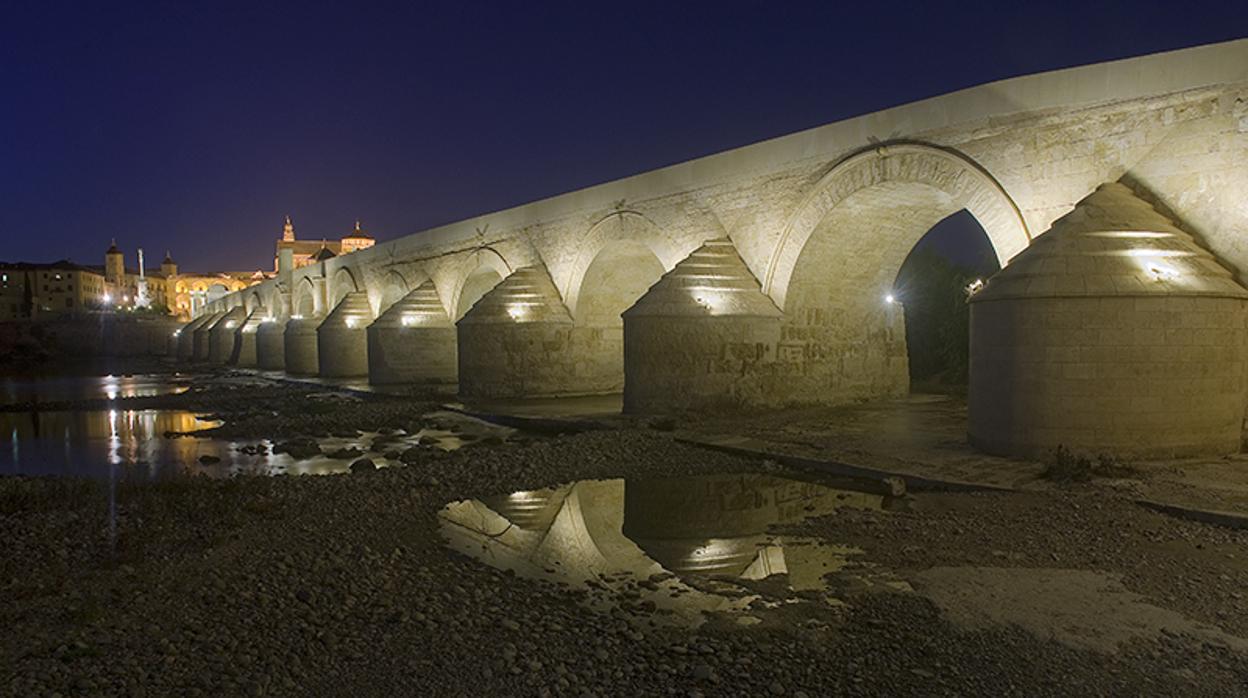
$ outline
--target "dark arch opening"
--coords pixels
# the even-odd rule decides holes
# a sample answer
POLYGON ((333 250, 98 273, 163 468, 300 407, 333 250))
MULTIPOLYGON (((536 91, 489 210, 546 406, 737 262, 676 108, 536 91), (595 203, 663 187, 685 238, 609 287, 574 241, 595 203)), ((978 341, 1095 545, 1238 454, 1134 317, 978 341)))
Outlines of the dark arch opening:
POLYGON ((969 360, 969 322, 968 289, 974 282, 984 280, 1000 269, 993 247, 985 231, 973 215, 964 209, 950 215, 929 229, 911 250, 900 268, 891 291, 892 301, 903 308, 911 392, 965 393, 969 360))

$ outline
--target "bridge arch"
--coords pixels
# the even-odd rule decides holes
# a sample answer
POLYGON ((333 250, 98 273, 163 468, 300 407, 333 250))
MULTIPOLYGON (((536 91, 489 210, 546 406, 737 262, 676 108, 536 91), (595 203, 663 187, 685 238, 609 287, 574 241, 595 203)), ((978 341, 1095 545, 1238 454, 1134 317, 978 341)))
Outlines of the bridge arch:
POLYGON ((579 245, 580 250, 564 285, 565 305, 578 321, 603 315, 603 305, 614 306, 627 295, 627 301, 614 314, 618 323, 618 314, 628 307, 666 271, 672 268, 688 251, 681 248, 661 231, 648 217, 636 211, 625 210, 610 214, 593 225, 579 245), (587 309, 580 308, 583 298, 595 307, 587 309))
POLYGON ((245 294, 244 307, 246 312, 249 314, 253 312, 258 308, 263 307, 264 303, 259 289, 255 289, 245 294))
POLYGON ((783 310, 789 311, 789 297, 795 273, 808 244, 818 231, 827 231, 835 218, 839 224, 853 221, 860 229, 840 232, 843 239, 871 237, 872 232, 860 228, 888 218, 890 207, 905 207, 908 215, 920 216, 931 224, 914 234, 910 247, 936 222, 964 208, 974 216, 989 237, 1001 265, 1026 248, 1031 237, 1019 208, 996 180, 974 161, 957 151, 919 143, 901 143, 876 146, 843 159, 818 181, 790 219, 770 261, 763 288, 783 310))
POLYGON ((910 378, 904 302, 893 289, 902 266, 912 249, 937 223, 965 209, 982 228, 998 260, 1008 260, 1029 244, 1029 234, 1017 207, 998 183, 974 163, 955 152, 920 144, 898 144, 859 153, 835 165, 818 183, 792 217, 769 268, 765 289, 785 312, 777 358, 783 378, 775 387, 777 399, 795 403, 834 403, 901 395, 910 391, 910 378))
MULTIPOLYGON (((385 275, 381 282, 378 315, 385 313, 393 304, 406 296, 413 286, 407 275, 396 269, 391 269, 385 275)), ((418 279, 413 274, 413 280, 422 281, 424 279, 418 279)))
POLYGON ((454 310, 453 319, 457 321, 480 299, 513 271, 512 267, 500 253, 489 247, 482 247, 471 254, 464 266, 464 270, 459 276, 451 303, 454 310))
POLYGON ((320 309, 316 299, 316 291, 314 282, 306 276, 296 282, 292 294, 292 306, 291 311, 293 316, 303 318, 311 318, 319 314, 320 309))
POLYGON ((342 267, 337 270, 332 278, 331 290, 330 294, 331 300, 331 308, 335 307, 350 293, 361 290, 354 273, 347 267, 342 267))

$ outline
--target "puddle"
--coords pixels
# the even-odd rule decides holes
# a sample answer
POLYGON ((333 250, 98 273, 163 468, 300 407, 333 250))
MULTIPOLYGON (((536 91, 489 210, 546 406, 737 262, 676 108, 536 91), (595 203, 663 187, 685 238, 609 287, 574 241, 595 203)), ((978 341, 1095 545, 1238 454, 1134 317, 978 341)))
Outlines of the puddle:
POLYGON ((639 621, 697 627, 708 620, 748 625, 763 622, 793 604, 817 604, 829 609, 842 605, 840 597, 848 589, 882 588, 908 590, 910 586, 887 571, 859 560, 862 551, 813 539, 768 533, 771 527, 833 512, 838 508, 888 509, 903 503, 884 496, 767 475, 726 475, 662 479, 580 481, 559 487, 449 503, 439 513, 441 531, 449 547, 492 566, 567 587, 592 608, 605 611, 622 607, 639 621))

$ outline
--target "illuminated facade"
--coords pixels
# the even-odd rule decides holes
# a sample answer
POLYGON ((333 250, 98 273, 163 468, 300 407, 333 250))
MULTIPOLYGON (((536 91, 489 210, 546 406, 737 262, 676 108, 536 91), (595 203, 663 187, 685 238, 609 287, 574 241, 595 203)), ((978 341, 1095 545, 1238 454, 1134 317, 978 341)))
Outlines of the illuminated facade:
POLYGON ((71 314, 102 306, 105 293, 105 279, 99 270, 63 260, 47 264, 17 263, 0 265, 0 320, 15 320, 71 314))
POLYGON ((272 277, 271 273, 261 271, 192 273, 180 272, 178 265, 168 252, 161 263, 158 271, 149 271, 142 265, 142 251, 139 252, 140 267, 136 269, 125 267, 124 255, 114 242, 106 253, 103 271, 104 285, 103 304, 114 308, 129 309, 147 307, 157 311, 164 310, 179 317, 188 319, 210 302, 272 277), (145 303, 140 297, 142 288, 145 295, 145 303))
POLYGON ((376 240, 362 230, 360 222, 356 221, 354 231, 336 241, 324 240, 297 240, 291 218, 286 216, 282 237, 276 242, 274 262, 274 271, 278 270, 282 250, 288 249, 292 251, 294 268, 301 268, 315 263, 325 256, 322 250, 326 250, 335 256, 369 248, 375 244, 376 240))

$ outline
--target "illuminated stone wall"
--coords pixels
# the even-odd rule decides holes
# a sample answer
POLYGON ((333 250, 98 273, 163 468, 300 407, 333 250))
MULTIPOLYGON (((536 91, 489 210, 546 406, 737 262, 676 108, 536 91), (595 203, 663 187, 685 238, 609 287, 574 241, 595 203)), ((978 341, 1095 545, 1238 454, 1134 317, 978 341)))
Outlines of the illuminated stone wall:
MULTIPOLYGON (((569 390, 616 390, 620 379, 656 396, 666 388, 635 381, 682 380, 688 394, 743 405, 840 402, 893 395, 906 391, 905 333, 901 310, 884 300, 907 252, 936 221, 965 208, 985 230, 1003 264, 1101 183, 1120 181, 1179 221, 1244 281, 1248 270, 1248 91, 1248 39, 1001 81, 870 114, 392 240, 301 268, 255 287, 264 298, 288 297, 292 316, 325 316, 346 285, 367 296, 371 317, 380 317, 409 289, 428 281, 451 323, 460 320, 489 289, 521 268, 544 268, 569 319, 558 327, 522 328, 504 316, 457 334, 460 385, 502 395, 569 390), (651 353, 645 375, 630 372, 623 356, 630 345, 644 353, 648 344, 617 319, 630 301, 710 240, 727 240, 780 317, 736 325, 724 334, 658 319, 637 319, 670 350, 651 353), (695 352, 724 357, 717 372, 690 373, 661 363, 662 354, 684 361, 695 352), (467 376, 465 357, 480 359, 467 376)), ((385 375, 396 344, 375 353, 370 370, 385 375)), ((239 293, 210 304, 215 313, 242 303, 239 293)))
POLYGON ((1105 184, 1083 200, 972 298, 971 317, 969 435, 972 443, 996 454, 1044 457, 1061 445, 1075 452, 1131 457, 1218 455, 1239 451, 1248 385, 1248 291, 1189 235, 1121 184, 1105 184))

